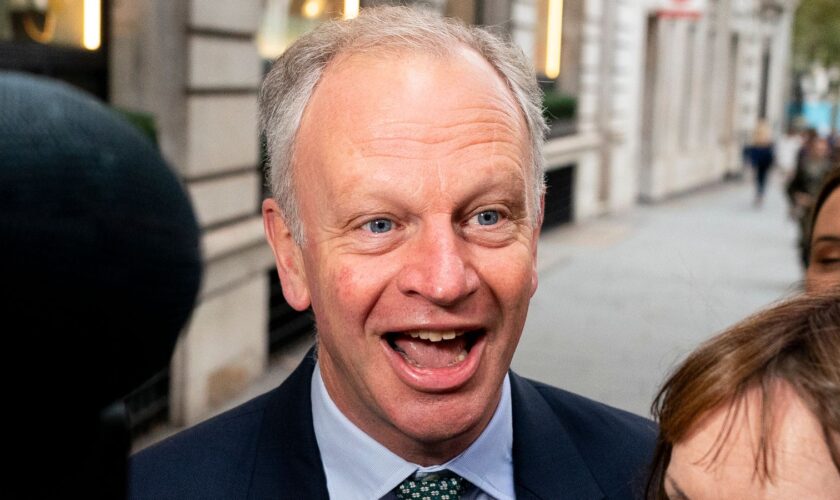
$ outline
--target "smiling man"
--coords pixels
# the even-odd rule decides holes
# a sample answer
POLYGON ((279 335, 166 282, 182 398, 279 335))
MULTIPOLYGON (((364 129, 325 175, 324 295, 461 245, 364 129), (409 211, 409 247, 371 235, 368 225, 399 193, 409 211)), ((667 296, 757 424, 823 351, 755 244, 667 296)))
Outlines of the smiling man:
POLYGON ((132 494, 136 498, 186 497, 387 499, 398 498, 633 498, 642 492, 645 466, 652 450, 655 428, 646 420, 517 376, 508 370, 525 323, 529 301, 537 287, 536 256, 544 191, 542 149, 544 126, 535 76, 519 50, 486 32, 404 7, 365 10, 358 19, 327 24, 298 40, 279 58, 264 82, 261 98, 262 124, 270 153, 273 197, 262 204, 265 226, 287 302, 300 311, 312 306, 318 329, 317 348, 281 387, 136 456, 134 460, 132 494))

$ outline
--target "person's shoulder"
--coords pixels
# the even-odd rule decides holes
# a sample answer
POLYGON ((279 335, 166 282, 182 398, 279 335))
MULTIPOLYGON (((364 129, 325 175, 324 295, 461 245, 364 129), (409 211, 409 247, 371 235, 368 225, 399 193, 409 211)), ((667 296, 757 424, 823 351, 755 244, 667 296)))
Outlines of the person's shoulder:
POLYGON ((311 420, 310 383, 315 363, 314 356, 312 350, 280 386, 237 407, 135 454, 130 460, 129 499, 230 498, 261 497, 281 491, 289 498, 324 498, 325 483, 311 420))
POLYGON ((658 433, 658 429, 655 423, 648 419, 627 411, 619 409, 585 397, 541 382, 524 379, 536 389, 558 416, 567 424, 582 432, 590 429, 595 432, 586 432, 589 437, 606 441, 635 441, 642 445, 652 445, 658 433))
POLYGON ((225 498, 225 492, 243 491, 247 489, 256 455, 256 448, 264 414, 278 388, 269 392, 138 452, 130 458, 129 471, 130 476, 129 495, 131 499, 195 497, 198 492, 205 492, 213 498, 225 498))
POLYGON ((573 444, 605 494, 610 498, 636 498, 643 489, 652 459, 658 428, 654 422, 640 416, 549 385, 520 377, 519 383, 534 390, 525 390, 531 398, 542 400, 538 402, 525 400, 535 406, 543 402, 547 405, 550 416, 543 419, 542 425, 548 426, 560 433, 564 433, 573 444))

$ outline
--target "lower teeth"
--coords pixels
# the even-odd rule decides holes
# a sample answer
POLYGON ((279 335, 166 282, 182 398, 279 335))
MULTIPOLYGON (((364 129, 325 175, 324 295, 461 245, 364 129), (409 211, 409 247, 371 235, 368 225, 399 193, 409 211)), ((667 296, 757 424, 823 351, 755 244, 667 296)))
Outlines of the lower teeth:
MULTIPOLYGON (((397 352, 404 358, 404 360, 413 366, 419 368, 425 368, 409 357, 406 353, 397 347, 395 350, 397 352)), ((468 351, 462 350, 454 360, 447 365, 448 367, 454 366, 464 361, 468 355, 468 351)))

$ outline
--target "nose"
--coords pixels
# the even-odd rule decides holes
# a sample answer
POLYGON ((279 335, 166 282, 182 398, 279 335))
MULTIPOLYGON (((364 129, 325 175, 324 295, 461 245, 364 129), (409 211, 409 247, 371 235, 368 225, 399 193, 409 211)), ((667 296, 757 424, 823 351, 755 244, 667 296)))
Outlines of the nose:
POLYGON ((451 222, 448 218, 437 224, 427 224, 413 236, 414 241, 406 249, 408 256, 397 281, 398 288, 404 294, 422 297, 439 306, 445 307, 455 305, 467 298, 478 289, 480 280, 469 259, 467 244, 457 233, 451 222))

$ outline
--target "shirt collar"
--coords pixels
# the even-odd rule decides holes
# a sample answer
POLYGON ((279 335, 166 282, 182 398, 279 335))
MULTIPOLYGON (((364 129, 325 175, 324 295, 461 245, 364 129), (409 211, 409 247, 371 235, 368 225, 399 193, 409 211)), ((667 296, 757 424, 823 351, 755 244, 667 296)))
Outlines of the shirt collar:
POLYGON ((319 365, 316 365, 312 378, 311 391, 313 422, 316 437, 325 471, 328 490, 331 498, 352 498, 367 499, 384 497, 407 477, 415 473, 420 476, 446 469, 458 474, 490 496, 499 499, 514 499, 514 492, 512 450, 513 433, 512 424, 512 412, 509 375, 504 379, 500 401, 491 420, 476 440, 462 453, 445 464, 423 467, 404 460, 363 432, 341 413, 329 396, 320 373, 319 365))

